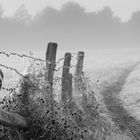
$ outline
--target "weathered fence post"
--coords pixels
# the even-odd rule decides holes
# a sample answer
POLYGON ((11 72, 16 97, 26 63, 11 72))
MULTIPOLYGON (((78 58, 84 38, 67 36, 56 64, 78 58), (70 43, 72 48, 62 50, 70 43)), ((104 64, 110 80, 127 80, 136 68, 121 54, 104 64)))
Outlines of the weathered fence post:
POLYGON ((76 91, 77 90, 79 90, 79 85, 82 81, 83 71, 83 66, 84 56, 84 52, 80 51, 81 52, 78 52, 77 64, 76 65, 75 75, 74 82, 76 91))
POLYGON ((84 94, 84 90, 83 77, 83 66, 84 56, 84 52, 78 52, 77 61, 75 73, 74 80, 74 91, 73 95, 77 105, 79 109, 82 109, 81 102, 82 104, 82 98, 84 94))
POLYGON ((62 79, 62 88, 61 101, 64 102, 71 101, 72 97, 72 74, 69 73, 70 65, 71 57, 71 53, 67 53, 66 52, 63 66, 62 79))
POLYGON ((54 72, 56 64, 56 60, 57 44, 52 42, 48 44, 46 55, 46 65, 47 69, 45 77, 46 82, 48 82, 47 95, 45 95, 49 97, 47 97, 46 97, 49 102, 50 107, 51 111, 51 116, 52 118, 55 117, 54 110, 54 104, 53 89, 53 82, 54 72), (48 99, 49 98, 49 101, 48 99))
POLYGON ((49 90, 50 94, 52 95, 53 85, 53 80, 54 72, 56 64, 56 59, 57 45, 56 43, 52 43, 52 42, 48 44, 46 55, 46 62, 47 72, 45 78, 45 80, 49 82, 49 87, 50 85, 49 90))

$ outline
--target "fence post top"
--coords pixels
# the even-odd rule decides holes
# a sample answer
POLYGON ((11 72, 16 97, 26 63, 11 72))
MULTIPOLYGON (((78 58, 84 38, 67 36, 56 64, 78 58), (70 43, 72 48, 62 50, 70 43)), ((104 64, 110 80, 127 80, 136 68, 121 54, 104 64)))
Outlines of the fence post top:
POLYGON ((49 42, 48 45, 48 46, 52 45, 57 46, 57 43, 53 42, 49 42))
POLYGON ((84 51, 79 51, 78 54, 78 56, 83 56, 84 58, 84 51))
POLYGON ((70 52, 66 52, 65 55, 65 56, 69 56, 70 58, 71 54, 70 52))

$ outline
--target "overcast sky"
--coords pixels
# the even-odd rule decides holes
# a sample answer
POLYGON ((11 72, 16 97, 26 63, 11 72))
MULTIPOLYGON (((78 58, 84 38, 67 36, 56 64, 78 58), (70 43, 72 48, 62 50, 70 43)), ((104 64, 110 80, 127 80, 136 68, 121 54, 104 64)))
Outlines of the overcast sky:
POLYGON ((47 43, 51 41, 58 42, 60 50, 66 49, 67 50, 72 50, 76 49, 80 50, 96 48, 140 48, 140 0, 72 0, 9 0, 0 0, 1 9, 0 16, 0 49, 3 51, 16 51, 20 52, 25 51, 43 51, 46 47, 47 43))

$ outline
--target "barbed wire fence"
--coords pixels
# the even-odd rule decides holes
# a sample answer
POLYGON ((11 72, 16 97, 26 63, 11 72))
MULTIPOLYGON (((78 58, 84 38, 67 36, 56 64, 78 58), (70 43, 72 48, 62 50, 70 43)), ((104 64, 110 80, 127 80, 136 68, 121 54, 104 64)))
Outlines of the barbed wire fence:
MULTIPOLYGON (((78 54, 76 53, 65 53, 65 56, 60 58, 56 61, 55 66, 54 68, 50 68, 54 71, 55 75, 53 79, 53 90, 51 94, 56 95, 58 100, 58 95, 59 97, 59 101, 63 100, 67 100, 68 97, 69 99, 69 96, 72 96, 73 89, 76 88, 73 86, 77 85, 81 85, 76 87, 77 89, 78 90, 74 92, 81 92, 82 95, 86 91, 82 91, 84 87, 81 87, 82 79, 86 77, 80 77, 83 76, 82 66, 83 64, 84 53, 82 52, 78 52, 78 54), (67 54, 69 54, 70 55, 69 62, 67 62, 67 54), (71 73, 71 71, 73 68, 73 73, 71 73), (76 66, 78 70, 77 71, 76 73, 76 66), (82 55, 82 59, 81 61, 81 57, 82 55), (76 84, 75 85, 74 85, 72 83, 76 84), (77 60, 77 65, 76 63, 77 60), (69 64, 64 64, 67 63, 69 64), (70 72, 65 72, 68 71, 70 72), (80 80, 80 84, 79 82, 80 80), (66 76, 67 75, 69 76, 66 76), (60 89, 57 89, 58 88, 60 89)), ((51 61, 46 60, 32 56, 27 55, 23 54, 13 53, 0 52, 0 55, 3 55, 9 58, 13 56, 15 56, 18 58, 25 58, 29 61, 31 60, 34 62, 36 62, 35 65, 39 65, 39 63, 46 65, 44 69, 47 73, 48 69, 47 65, 51 64, 51 61)), ((28 78, 24 75, 28 74, 28 72, 24 74, 23 74, 20 72, 15 68, 7 66, 3 64, 0 64, 0 67, 4 67, 3 68, 15 73, 19 76, 19 80, 21 77, 21 79, 28 78)), ((6 91, 9 94, 10 98, 12 94, 16 92, 17 86, 13 87, 9 87, 9 88, 2 86, 2 90, 6 91)), ((36 78, 41 78, 45 77, 45 74, 41 75, 36 75, 36 78)), ((44 84, 47 84, 47 82, 49 86, 50 82, 48 79, 48 81, 40 81, 44 84)), ((87 82, 92 85, 93 83, 88 78, 87 82)), ((44 66, 42 65, 41 65, 42 67, 44 66)), ((71 98, 73 97, 70 97, 71 98)))
MULTIPOLYGON (((55 65, 55 67, 56 68, 52 69, 55 73, 60 72, 61 72, 59 77, 58 75, 57 77, 57 74, 53 79, 53 85, 55 85, 59 82, 59 84, 63 84, 61 83, 60 82, 62 82, 65 78, 65 76, 62 76, 62 71, 65 71, 65 69, 69 70, 70 69, 75 69, 76 67, 76 65, 72 64, 70 64, 70 61, 72 61, 71 59, 74 59, 74 61, 78 59, 77 53, 68 53, 70 54, 70 60, 68 65, 65 65, 64 62, 66 58, 65 56, 61 58, 58 59, 55 65)), ((9 58, 13 56, 15 56, 21 58, 25 58, 30 59, 36 62, 40 62, 49 65, 47 64, 51 64, 51 62, 47 60, 44 60, 40 58, 38 58, 31 56, 23 54, 13 53, 0 52, 0 54, 5 56, 9 58)), ((0 64, 0 67, 2 67, 9 70, 14 72, 19 76, 22 78, 26 78, 24 74, 21 73, 16 69, 12 67, 7 66, 3 64, 0 64)), ((12 88, 2 87, 2 89, 9 92, 10 93, 14 92, 16 88, 17 87, 12 88)), ((77 77, 79 74, 77 73, 75 73, 70 76, 72 76, 72 80, 73 78, 76 82, 77 79, 77 77)), ((70 79, 66 79, 66 83, 68 80, 70 79)), ((68 84, 67 87, 70 87, 68 84)), ((69 73, 65 73, 68 74, 69 76, 69 73)), ((38 65, 38 64, 39 63, 35 64, 38 65)), ((82 74, 81 71, 80 74, 82 74)), ((60 87, 62 86, 60 85, 59 85, 60 87)), ((44 76, 46 75, 41 75, 44 76)), ((45 70, 47 70, 46 68, 45 70)), ((39 77, 38 75, 37 77, 39 77)))
MULTIPOLYGON (((0 55, 3 55, 7 57, 8 58, 13 57, 11 56, 15 56, 19 58, 25 58, 29 60, 31 60, 37 62, 45 63, 49 64, 52 62, 43 59, 31 56, 24 54, 13 53, 12 51, 12 53, 8 53, 1 51, 0 50, 0 55)), ((71 65, 68 67, 68 66, 59 66, 61 62, 61 65, 62 65, 63 62, 65 58, 63 57, 61 58, 59 58, 56 63, 56 68, 54 70, 55 72, 59 72, 62 71, 63 68, 75 68, 77 66, 75 65, 71 65)), ((25 78, 25 75, 20 72, 15 68, 0 63, 0 67, 1 67, 8 70, 16 73, 19 77, 24 78, 25 78)), ((2 87, 1 89, 6 91, 10 93, 14 92, 16 88, 17 87, 12 88, 14 87, 6 88, 8 87, 2 87)), ((54 84, 61 80, 62 80, 63 77, 55 76, 54 80, 54 84)), ((77 58, 77 53, 71 53, 71 57, 75 59, 77 58)), ((74 79, 75 75, 75 74, 72 75, 74 79)), ((35 64, 38 65, 38 64, 39 63, 35 64)))

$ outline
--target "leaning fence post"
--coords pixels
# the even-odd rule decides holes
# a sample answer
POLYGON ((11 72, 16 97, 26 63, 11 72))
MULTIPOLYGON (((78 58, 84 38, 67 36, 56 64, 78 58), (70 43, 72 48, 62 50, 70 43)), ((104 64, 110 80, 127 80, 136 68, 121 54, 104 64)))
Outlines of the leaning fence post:
POLYGON ((72 53, 67 53, 66 52, 63 66, 62 79, 62 88, 61 101, 63 102, 70 101, 72 97, 72 76, 69 72, 70 68, 71 54, 72 53))

